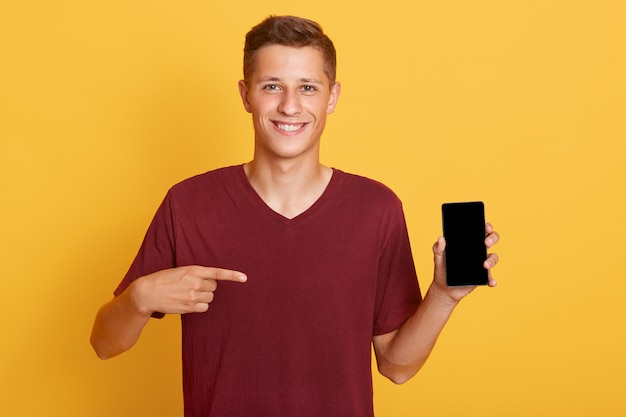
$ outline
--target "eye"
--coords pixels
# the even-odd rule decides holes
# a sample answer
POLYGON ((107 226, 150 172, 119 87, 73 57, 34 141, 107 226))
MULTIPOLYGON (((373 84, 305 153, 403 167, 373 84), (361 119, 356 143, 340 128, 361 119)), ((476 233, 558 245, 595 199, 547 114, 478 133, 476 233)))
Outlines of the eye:
POLYGON ((267 84, 263 86, 263 90, 272 92, 274 91, 278 91, 280 90, 280 86, 276 84, 267 84))
POLYGON ((313 85, 307 84, 306 84, 302 86, 301 89, 304 93, 308 93, 309 94, 314 93, 317 91, 317 87, 313 85))

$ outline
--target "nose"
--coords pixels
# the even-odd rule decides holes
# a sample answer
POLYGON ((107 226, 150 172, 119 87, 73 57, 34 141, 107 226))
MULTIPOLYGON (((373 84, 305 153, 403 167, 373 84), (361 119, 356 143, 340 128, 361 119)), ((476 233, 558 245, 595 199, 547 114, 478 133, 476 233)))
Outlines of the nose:
POLYGON ((283 114, 289 116, 294 116, 300 114, 302 108, 301 107, 300 97, 296 91, 285 90, 281 96, 281 99, 278 107, 278 111, 283 114))

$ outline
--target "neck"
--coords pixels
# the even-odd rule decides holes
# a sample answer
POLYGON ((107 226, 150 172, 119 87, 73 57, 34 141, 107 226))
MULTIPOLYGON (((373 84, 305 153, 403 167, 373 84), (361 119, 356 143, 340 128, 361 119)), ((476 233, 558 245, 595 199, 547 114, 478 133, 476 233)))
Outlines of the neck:
POLYGON ((332 170, 318 162, 307 164, 285 162, 277 164, 265 164, 256 159, 244 165, 245 172, 253 188, 270 208, 285 217, 291 219, 302 213, 312 206, 323 193, 332 176, 332 170))

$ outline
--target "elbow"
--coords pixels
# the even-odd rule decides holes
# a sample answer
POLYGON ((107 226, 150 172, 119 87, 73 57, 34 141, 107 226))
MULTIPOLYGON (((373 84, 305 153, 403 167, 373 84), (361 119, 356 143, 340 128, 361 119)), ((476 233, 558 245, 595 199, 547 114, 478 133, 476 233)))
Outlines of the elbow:
POLYGON ((420 367, 410 366, 386 365, 388 366, 379 366, 378 369, 379 373, 385 377, 393 383, 397 385, 401 385, 407 382, 413 378, 417 373, 420 367))
POLYGON ((401 374, 401 375, 388 376, 387 378, 392 382, 397 385, 401 385, 409 381, 414 375, 401 374))
POLYGON ((105 350, 100 349, 94 346, 92 346, 98 358, 104 361, 112 358, 118 355, 120 353, 115 353, 109 352, 105 350))
POLYGON ((105 360, 107 360, 113 357, 114 356, 109 355, 96 351, 96 354, 98 358, 104 361, 105 360))
POLYGON ((104 361, 105 360, 107 360, 115 356, 102 351, 98 350, 94 348, 94 350, 98 358, 104 361))
POLYGON ((92 347, 98 358, 102 360, 106 360, 111 358, 115 355, 112 355, 107 352, 98 345, 96 341, 92 338, 91 337, 90 342, 90 343, 92 347))
POLYGON ((92 334, 90 338, 90 342, 91 346, 99 359, 103 360, 107 360, 112 358, 118 355, 124 351, 122 350, 115 350, 108 346, 104 343, 98 338, 92 334))
POLYGON ((382 374, 393 383, 397 385, 401 385, 406 383, 407 382, 412 379, 415 374, 416 373, 402 372, 395 372, 397 373, 389 374, 382 374))

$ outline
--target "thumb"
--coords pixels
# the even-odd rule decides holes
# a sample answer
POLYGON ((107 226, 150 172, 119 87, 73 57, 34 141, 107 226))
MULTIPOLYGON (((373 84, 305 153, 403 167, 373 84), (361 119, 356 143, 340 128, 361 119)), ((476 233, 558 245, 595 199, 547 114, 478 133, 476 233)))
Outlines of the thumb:
POLYGON ((440 236, 434 244, 433 247, 434 262, 436 271, 438 270, 445 269, 445 252, 446 242, 444 237, 440 236))

